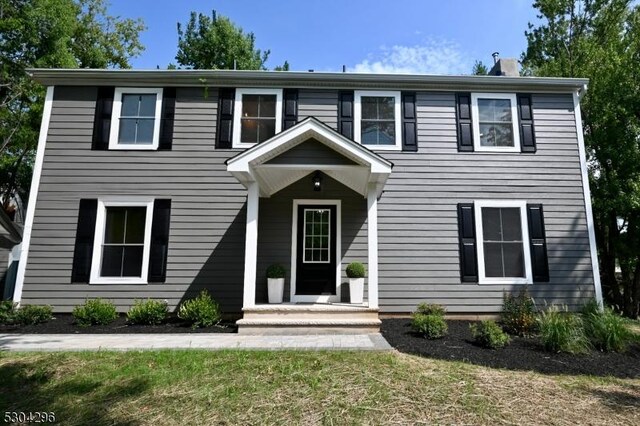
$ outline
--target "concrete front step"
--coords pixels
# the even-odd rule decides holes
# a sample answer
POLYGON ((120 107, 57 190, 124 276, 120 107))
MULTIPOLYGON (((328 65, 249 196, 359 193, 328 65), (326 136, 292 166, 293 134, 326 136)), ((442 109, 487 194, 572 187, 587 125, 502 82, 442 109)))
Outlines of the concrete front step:
POLYGON ((239 334, 283 335, 290 334, 351 334, 374 333, 379 332, 381 322, 378 317, 378 309, 372 309, 362 305, 334 304, 284 304, 282 305, 261 305, 243 310, 243 318, 237 322, 239 334))

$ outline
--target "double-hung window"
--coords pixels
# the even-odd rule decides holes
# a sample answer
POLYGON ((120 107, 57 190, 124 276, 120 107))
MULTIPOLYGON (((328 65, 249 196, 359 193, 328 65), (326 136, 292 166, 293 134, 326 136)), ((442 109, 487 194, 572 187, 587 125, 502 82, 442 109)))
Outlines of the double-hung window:
POLYGON ((481 151, 521 152, 518 128, 517 102, 515 94, 495 93, 473 93, 471 97, 472 115, 474 138, 474 151, 481 151))
POLYGON ((234 120, 233 147, 237 147, 241 148, 254 146, 254 145, 265 141, 281 131, 282 125, 282 89, 237 89, 234 108, 234 120))
POLYGON ((154 150, 158 148, 160 132, 160 119, 162 107, 162 88, 115 88, 114 99, 109 141, 109 149, 150 150, 154 150))
POLYGON ((91 283, 147 283, 151 235, 151 225, 153 213, 153 200, 136 201, 116 200, 99 200, 97 213, 91 276, 91 283))
POLYGON ((478 239, 478 261, 479 283, 484 284, 499 284, 504 283, 523 284, 532 283, 532 273, 526 210, 526 202, 516 201, 475 201, 476 234, 478 239))
POLYGON ((354 140, 374 150, 402 150, 400 91, 354 91, 354 140))

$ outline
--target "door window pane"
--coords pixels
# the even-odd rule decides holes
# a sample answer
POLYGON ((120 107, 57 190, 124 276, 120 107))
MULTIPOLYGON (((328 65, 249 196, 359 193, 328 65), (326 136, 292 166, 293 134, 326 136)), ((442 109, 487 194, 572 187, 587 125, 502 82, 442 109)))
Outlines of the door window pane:
POLYGON ((305 232, 303 240, 304 244, 304 256, 303 261, 306 263, 329 263, 329 259, 330 237, 329 233, 330 227, 330 209, 304 209, 304 228, 305 232))
POLYGON ((521 278, 525 277, 524 253, 521 216, 520 208, 505 208, 483 207, 481 210, 482 214, 483 240, 485 277, 513 277, 521 278))

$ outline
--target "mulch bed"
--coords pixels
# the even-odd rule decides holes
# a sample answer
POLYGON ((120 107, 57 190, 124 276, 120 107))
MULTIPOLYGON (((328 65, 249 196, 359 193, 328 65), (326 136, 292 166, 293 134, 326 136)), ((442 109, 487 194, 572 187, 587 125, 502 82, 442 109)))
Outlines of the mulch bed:
POLYGON ((170 316, 167 321, 163 324, 155 326, 149 325, 134 325, 128 324, 125 315, 121 315, 112 323, 108 325, 102 326, 80 327, 74 324, 74 317, 70 314, 54 314, 55 319, 42 324, 22 326, 16 325, 0 325, 0 333, 43 334, 128 334, 142 333, 144 334, 169 333, 233 333, 237 332, 237 327, 234 322, 224 321, 217 325, 212 327, 192 329, 191 327, 175 316, 170 316))
POLYGON ((445 338, 436 340, 427 340, 413 333, 410 327, 410 319, 382 319, 381 331, 386 340, 399 351, 436 359, 461 361, 477 365, 514 370, 534 371, 545 374, 558 375, 576 375, 580 374, 600 376, 613 376, 623 378, 640 378, 640 344, 633 344, 625 354, 594 351, 584 355, 557 354, 544 351, 538 338, 524 338, 512 336, 510 344, 506 348, 495 350, 486 349, 475 345, 469 329, 470 321, 448 321, 449 333, 445 338))

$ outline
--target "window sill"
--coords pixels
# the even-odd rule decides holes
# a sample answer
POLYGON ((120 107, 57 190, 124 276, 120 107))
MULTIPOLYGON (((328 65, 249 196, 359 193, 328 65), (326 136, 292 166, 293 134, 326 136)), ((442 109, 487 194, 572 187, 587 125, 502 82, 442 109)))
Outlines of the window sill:
POLYGON ((402 151, 402 147, 395 145, 391 145, 387 146, 383 145, 372 145, 360 144, 364 147, 372 151, 402 151))
POLYGON ((105 284, 128 284, 145 285, 149 283, 141 278, 134 277, 132 278, 101 277, 90 280, 90 284, 102 285, 105 284))
POLYGON ((526 278, 480 278, 478 284, 483 285, 505 285, 503 284, 512 285, 528 285, 533 284, 531 280, 526 278))
POLYGON ((118 144, 109 146, 108 150, 124 150, 141 151, 158 150, 158 143, 155 144, 141 145, 133 144, 118 144))
POLYGON ((235 143, 237 144, 233 144, 232 147, 234 149, 242 149, 251 148, 255 146, 259 145, 259 143, 235 143))
POLYGON ((476 146, 475 149, 476 152, 492 152, 497 153, 495 152, 506 153, 519 153, 521 152, 520 147, 488 147, 476 146))

